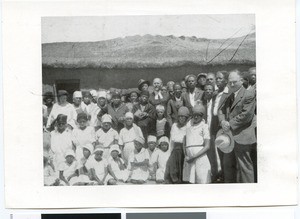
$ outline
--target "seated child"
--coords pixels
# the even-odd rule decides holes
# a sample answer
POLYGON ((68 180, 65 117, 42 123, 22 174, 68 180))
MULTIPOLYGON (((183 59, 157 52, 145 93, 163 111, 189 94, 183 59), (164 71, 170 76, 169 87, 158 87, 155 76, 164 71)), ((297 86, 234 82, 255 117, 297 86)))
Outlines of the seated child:
POLYGON ((94 155, 89 158, 85 165, 88 170, 92 180, 96 182, 98 184, 96 185, 101 185, 110 184, 109 181, 109 180, 114 179, 108 174, 107 165, 107 161, 102 158, 103 154, 103 149, 101 148, 96 148, 94 151, 94 155))
MULTIPOLYGON (((148 149, 147 147, 148 154, 149 152, 150 160, 151 160, 152 155, 157 149, 157 140, 156 136, 150 135, 149 134, 147 141, 148 149)), ((150 175, 149 180, 155 180, 155 173, 153 167, 154 166, 150 164, 149 169, 150 175)))
POLYGON ((156 182, 159 183, 164 183, 164 178, 166 167, 167 162, 170 156, 169 145, 169 139, 166 137, 164 136, 160 138, 158 142, 159 146, 159 149, 154 152, 151 158, 151 163, 154 167, 154 171, 156 172, 156 182))
POLYGON ((158 139, 163 136, 165 136, 169 137, 170 135, 170 127, 169 123, 165 117, 165 107, 162 105, 157 105, 156 108, 156 120, 153 121, 151 125, 151 134, 155 134, 158 139))
POLYGON ((205 114, 205 109, 203 105, 194 105, 192 112, 192 119, 187 123, 186 128, 186 141, 184 149, 185 153, 185 160, 183 170, 183 180, 191 183, 202 184, 211 183, 211 168, 209 160, 207 156, 207 152, 210 147, 210 136, 208 126, 205 122, 203 118, 205 114))
POLYGON ((68 150, 65 155, 65 162, 61 163, 58 170, 59 170, 59 178, 61 181, 61 185, 65 185, 68 186, 76 184, 78 179, 78 168, 77 170, 78 165, 76 161, 75 160, 75 154, 73 150, 68 150))
POLYGON ((102 124, 102 128, 97 131, 96 133, 96 137, 97 141, 96 140, 97 147, 101 147, 103 150, 103 159, 107 159, 106 160, 110 157, 110 153, 109 153, 111 145, 119 143, 118 142, 119 136, 117 132, 117 131, 112 128, 112 120, 110 115, 106 114, 102 116, 101 120, 102 124))
POLYGON ((143 147, 145 142, 143 138, 139 137, 137 137, 134 141, 134 145, 135 147, 134 152, 130 155, 128 168, 131 172, 132 170, 131 177, 131 182, 135 184, 142 184, 146 182, 149 177, 149 169, 148 171, 150 157, 148 151, 143 147))
POLYGON ((83 146, 83 157, 78 162, 78 172, 79 170, 78 183, 75 185, 92 185, 95 183, 91 181, 91 176, 89 173, 88 169, 86 168, 86 164, 87 162, 94 150, 94 146, 91 144, 87 144, 83 146))
POLYGON ((44 185, 47 186, 58 186, 60 182, 60 181, 56 173, 53 169, 49 161, 49 155, 48 153, 44 151, 43 162, 44 160, 44 185))
POLYGON ((53 160, 54 170, 57 171, 60 164, 65 162, 65 155, 68 150, 72 150, 73 146, 72 141, 72 137, 70 129, 67 129, 67 116, 62 114, 59 114, 56 119, 55 123, 56 125, 55 129, 51 132, 51 140, 50 138, 51 148, 50 153, 52 153, 53 160))
POLYGON ((127 182, 130 173, 126 168, 125 164, 122 158, 119 157, 121 151, 119 147, 120 146, 116 144, 111 146, 110 151, 111 156, 110 157, 108 160, 108 170, 109 174, 113 177, 115 181, 114 184, 117 184, 117 182, 127 182))
POLYGON ((137 125, 133 124, 133 115, 131 112, 127 112, 125 115, 125 126, 120 132, 119 138, 119 142, 118 142, 122 150, 122 157, 124 160, 126 165, 128 165, 128 161, 130 156, 133 152, 135 148, 134 144, 134 140, 138 137, 145 139, 144 138, 141 130, 137 125))

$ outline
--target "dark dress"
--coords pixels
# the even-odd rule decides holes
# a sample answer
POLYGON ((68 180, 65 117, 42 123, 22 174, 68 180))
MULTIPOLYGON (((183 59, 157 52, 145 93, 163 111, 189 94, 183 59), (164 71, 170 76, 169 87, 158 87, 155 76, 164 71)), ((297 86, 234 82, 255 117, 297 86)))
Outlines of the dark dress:
POLYGON ((168 160, 166 165, 165 178, 165 182, 169 184, 178 184, 182 183, 183 170, 184 156, 183 147, 183 143, 181 143, 175 142, 174 145, 173 151, 172 151, 170 156, 168 160))

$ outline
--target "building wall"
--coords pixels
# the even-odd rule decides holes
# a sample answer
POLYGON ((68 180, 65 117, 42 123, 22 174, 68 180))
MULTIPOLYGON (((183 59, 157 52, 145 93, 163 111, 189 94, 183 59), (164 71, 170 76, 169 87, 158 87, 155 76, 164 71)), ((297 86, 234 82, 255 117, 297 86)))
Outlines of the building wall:
POLYGON ((53 85, 57 80, 78 79, 80 80, 80 89, 97 89, 102 88, 107 89, 112 87, 117 88, 129 88, 136 87, 139 79, 143 78, 143 79, 152 81, 156 77, 160 77, 165 82, 171 80, 175 81, 179 81, 185 76, 189 74, 194 74, 196 75, 201 72, 216 72, 220 70, 225 70, 229 71, 234 69, 238 69, 241 71, 245 71, 254 66, 246 65, 236 65, 230 64, 228 65, 198 66, 194 65, 189 65, 177 67, 159 68, 128 69, 96 69, 88 68, 74 69, 52 68, 43 68, 43 84, 45 88, 48 85, 53 85))

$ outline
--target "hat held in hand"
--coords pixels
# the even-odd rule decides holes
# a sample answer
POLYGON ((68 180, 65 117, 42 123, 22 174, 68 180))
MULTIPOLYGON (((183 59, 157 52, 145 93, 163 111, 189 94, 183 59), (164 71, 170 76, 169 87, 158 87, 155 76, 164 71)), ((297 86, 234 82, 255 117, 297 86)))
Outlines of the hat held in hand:
POLYGON ((220 149, 223 153, 229 153, 233 151, 234 145, 234 139, 232 134, 231 131, 225 132, 224 133, 223 129, 222 129, 218 131, 215 142, 216 147, 220 149))

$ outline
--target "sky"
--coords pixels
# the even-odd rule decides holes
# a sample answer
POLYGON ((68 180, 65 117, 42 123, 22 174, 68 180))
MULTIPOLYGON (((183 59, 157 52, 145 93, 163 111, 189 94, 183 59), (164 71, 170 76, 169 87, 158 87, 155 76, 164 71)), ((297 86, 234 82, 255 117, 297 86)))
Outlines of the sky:
POLYGON ((149 34, 154 35, 173 35, 178 37, 181 36, 195 36, 199 38, 222 39, 230 37, 234 35, 234 37, 244 36, 250 32, 255 30, 255 15, 193 15, 139 16, 109 16, 87 17, 42 17, 42 43, 63 42, 86 42, 99 41, 128 36, 149 34))

